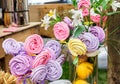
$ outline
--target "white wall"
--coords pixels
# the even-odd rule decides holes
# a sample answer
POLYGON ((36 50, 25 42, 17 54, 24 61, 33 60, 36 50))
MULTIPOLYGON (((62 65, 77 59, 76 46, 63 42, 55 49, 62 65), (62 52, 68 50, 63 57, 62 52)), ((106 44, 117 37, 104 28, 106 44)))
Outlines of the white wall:
POLYGON ((50 2, 59 1, 61 0, 28 0, 28 3, 31 4, 44 4, 46 2, 50 2))

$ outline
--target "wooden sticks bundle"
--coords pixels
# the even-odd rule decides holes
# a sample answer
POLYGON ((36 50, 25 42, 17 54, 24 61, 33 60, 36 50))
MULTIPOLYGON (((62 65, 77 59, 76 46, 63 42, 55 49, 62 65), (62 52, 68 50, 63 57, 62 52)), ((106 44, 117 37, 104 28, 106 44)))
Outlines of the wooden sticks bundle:
POLYGON ((17 78, 9 73, 5 73, 4 71, 0 71, 0 84, 16 84, 16 82, 17 78))

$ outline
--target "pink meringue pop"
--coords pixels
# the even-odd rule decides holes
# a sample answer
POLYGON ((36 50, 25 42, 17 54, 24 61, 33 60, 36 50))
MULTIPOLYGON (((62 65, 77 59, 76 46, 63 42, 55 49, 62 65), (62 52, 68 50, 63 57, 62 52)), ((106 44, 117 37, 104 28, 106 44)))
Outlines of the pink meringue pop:
POLYGON ((70 30, 68 26, 65 22, 59 22, 55 24, 53 30, 54 34, 56 38, 56 39, 61 40, 66 40, 69 36, 70 30))
POLYGON ((40 65, 45 65, 51 57, 51 53, 49 49, 45 48, 40 52, 42 53, 38 54, 34 60, 33 64, 33 68, 34 68, 40 65))
POLYGON ((26 39, 24 45, 26 51, 30 54, 36 54, 40 53, 41 49, 42 51, 43 45, 44 45, 43 40, 41 36, 37 34, 34 34, 32 35, 27 38, 26 39))

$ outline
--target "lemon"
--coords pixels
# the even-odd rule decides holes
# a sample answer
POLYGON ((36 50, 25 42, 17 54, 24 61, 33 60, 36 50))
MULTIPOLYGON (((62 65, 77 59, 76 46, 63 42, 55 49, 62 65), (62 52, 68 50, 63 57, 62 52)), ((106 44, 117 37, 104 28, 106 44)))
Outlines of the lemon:
POLYGON ((83 62, 77 66, 76 69, 77 74, 80 79, 85 79, 89 77, 89 76, 93 71, 93 64, 92 64, 88 62, 83 62))
POLYGON ((77 80, 72 83, 74 84, 89 84, 87 81, 83 80, 77 80))

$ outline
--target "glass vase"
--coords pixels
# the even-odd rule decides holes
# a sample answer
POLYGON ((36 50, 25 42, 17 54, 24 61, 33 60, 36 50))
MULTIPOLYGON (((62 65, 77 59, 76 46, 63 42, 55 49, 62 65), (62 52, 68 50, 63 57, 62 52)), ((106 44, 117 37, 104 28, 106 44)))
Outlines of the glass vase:
POLYGON ((93 84, 98 84, 98 56, 94 56, 96 57, 92 57, 88 58, 91 64, 92 62, 93 66, 93 70, 92 74, 89 75, 88 80, 87 78, 88 83, 93 84))
POLYGON ((66 57, 66 59, 63 65, 62 66, 63 70, 63 74, 61 78, 61 79, 65 79, 69 80, 74 84, 73 82, 79 79, 78 75, 76 71, 77 66, 83 62, 87 62, 93 65, 93 69, 91 75, 90 73, 86 79, 83 79, 90 84, 98 84, 98 56, 91 57, 83 56, 78 56, 78 57, 77 61, 75 56, 74 58, 69 51, 66 45, 63 45, 62 48, 62 55, 63 53, 66 57))
POLYGON ((75 65, 73 64, 73 60, 71 55, 66 45, 63 45, 62 48, 62 52, 66 57, 66 59, 62 66, 63 70, 63 74, 61 78, 62 79, 66 79, 71 81, 71 83, 74 79, 75 73, 75 65))

